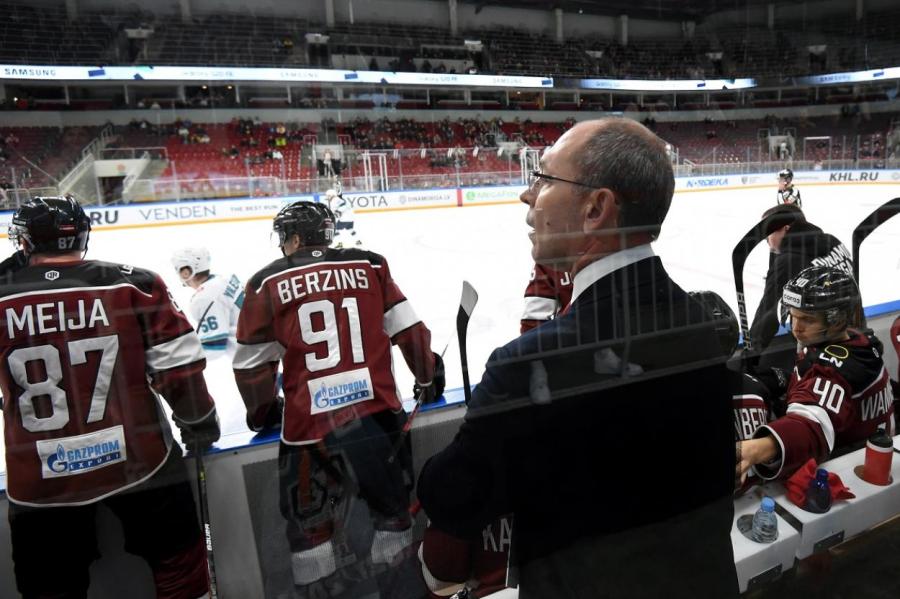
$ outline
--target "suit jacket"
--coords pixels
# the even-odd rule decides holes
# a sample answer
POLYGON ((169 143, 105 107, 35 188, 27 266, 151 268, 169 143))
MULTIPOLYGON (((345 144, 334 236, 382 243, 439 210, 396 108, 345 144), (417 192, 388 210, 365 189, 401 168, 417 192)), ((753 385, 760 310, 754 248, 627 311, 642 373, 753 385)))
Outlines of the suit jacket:
POLYGON ((513 551, 519 570, 521 599, 537 597, 730 596, 738 592, 729 531, 733 520, 734 442, 729 377, 711 321, 702 308, 669 278, 658 258, 651 257, 614 271, 583 291, 564 314, 494 351, 455 440, 425 464, 418 482, 418 496, 433 525, 458 536, 474 536, 494 517, 513 511, 513 551), (675 464, 689 464, 690 477, 675 464))

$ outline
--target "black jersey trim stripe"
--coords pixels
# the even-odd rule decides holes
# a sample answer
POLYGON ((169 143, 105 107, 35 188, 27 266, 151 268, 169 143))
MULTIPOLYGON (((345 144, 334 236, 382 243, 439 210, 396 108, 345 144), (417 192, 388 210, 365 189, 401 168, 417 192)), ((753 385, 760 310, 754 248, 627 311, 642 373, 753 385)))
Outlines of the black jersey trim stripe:
POLYGON ((861 397, 866 393, 874 386, 880 383, 884 377, 890 378, 890 376, 885 365, 882 365, 882 367, 878 374, 870 384, 866 386, 863 390, 851 396, 854 399, 861 397))
POLYGON ((57 289, 47 288, 18 293, 5 296, 0 296, 0 302, 5 301, 10 301, 24 297, 35 295, 45 296, 58 293, 70 293, 91 291, 100 290, 112 290, 129 286, 148 298, 153 298, 152 294, 148 294, 133 284, 129 283, 119 283, 119 284, 104 286, 89 286, 57 289))

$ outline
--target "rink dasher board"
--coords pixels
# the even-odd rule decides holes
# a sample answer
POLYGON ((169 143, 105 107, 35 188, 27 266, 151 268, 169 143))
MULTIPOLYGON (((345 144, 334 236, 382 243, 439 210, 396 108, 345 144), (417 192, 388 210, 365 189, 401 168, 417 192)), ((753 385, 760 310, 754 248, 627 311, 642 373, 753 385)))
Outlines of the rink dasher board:
MULTIPOLYGON (((250 469, 261 467, 274 475, 277 470, 278 434, 255 435, 249 431, 225 436, 205 458, 212 530, 220 592, 225 596, 264 599, 264 574, 266 566, 262 558, 267 544, 280 542, 280 538, 272 535, 260 538, 255 530, 260 524, 251 515, 259 519, 260 503, 272 529, 272 522, 277 523, 277 495, 254 500, 254 482, 247 477, 250 469)), ((99 544, 102 548, 114 548, 109 554, 105 553, 91 568, 92 589, 88 599, 105 596, 124 596, 126 590, 120 586, 128 582, 127 595, 133 599, 152 598, 152 582, 144 565, 121 551, 121 531, 104 511, 98 516, 99 544)), ((778 523, 783 537, 773 545, 760 545, 732 535, 739 583, 742 590, 775 577, 793 565, 794 557, 802 557, 801 546, 807 546, 814 533, 813 527, 798 533, 782 520, 778 523)), ((444 401, 423 407, 413 426, 412 437, 415 469, 417 473, 426 460, 451 440, 465 413, 462 389, 446 391, 444 401)), ((5 515, 8 505, 5 494, 0 492, 0 597, 15 597, 8 522, 5 515)), ((878 335, 885 336, 900 309, 899 300, 867 311, 871 325, 878 335)), ((735 518, 753 511, 759 499, 743 497, 735 501, 735 518)), ((896 372, 897 357, 886 351, 886 362, 892 373, 896 372)), ((849 506, 819 518, 823 523, 856 506, 849 506)), ((858 489, 863 483, 842 471, 845 482, 858 489)), ((854 528, 851 534, 858 534, 873 524, 869 519, 854 528)), ((834 460, 859 462, 859 454, 834 460)), ((409 412, 415 402, 407 398, 403 407, 409 412)), ((884 491, 893 498, 897 495, 895 489, 889 488, 884 491)), ((881 508, 879 518, 893 515, 881 508)), ((895 480, 900 461, 894 460, 895 480)), ((0 482, 5 489, 5 475, 0 473, 0 482)), ((194 472, 190 462, 187 471, 194 472)))
MULTIPOLYGON (((324 201, 324 193, 272 197, 153 202, 104 206, 86 206, 85 210, 91 218, 94 227, 99 230, 111 230, 150 227, 271 219, 284 205, 300 200, 324 201)), ((346 192, 342 196, 349 201, 353 210, 360 213, 385 212, 400 210, 432 209, 517 203, 525 185, 499 185, 495 186, 463 187, 362 192, 346 192)), ((799 187, 826 185, 900 185, 900 170, 848 170, 844 171, 799 171, 794 174, 794 182, 799 187)), ((776 175, 772 173, 751 173, 750 174, 689 177, 676 177, 675 182, 675 193, 747 189, 776 189, 776 175)), ((13 211, 0 212, 0 237, 7 237, 6 231, 10 223, 13 211)))

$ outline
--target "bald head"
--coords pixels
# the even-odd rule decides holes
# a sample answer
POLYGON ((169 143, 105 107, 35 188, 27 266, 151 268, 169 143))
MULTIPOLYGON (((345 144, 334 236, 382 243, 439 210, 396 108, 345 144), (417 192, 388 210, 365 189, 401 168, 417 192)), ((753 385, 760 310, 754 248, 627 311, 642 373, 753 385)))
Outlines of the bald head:
POLYGON ((674 191, 674 174, 663 140, 638 122, 624 118, 607 118, 580 123, 564 134, 557 143, 572 146, 580 181, 597 188, 608 188, 615 193, 622 207, 619 226, 647 232, 655 239, 668 211, 674 191))

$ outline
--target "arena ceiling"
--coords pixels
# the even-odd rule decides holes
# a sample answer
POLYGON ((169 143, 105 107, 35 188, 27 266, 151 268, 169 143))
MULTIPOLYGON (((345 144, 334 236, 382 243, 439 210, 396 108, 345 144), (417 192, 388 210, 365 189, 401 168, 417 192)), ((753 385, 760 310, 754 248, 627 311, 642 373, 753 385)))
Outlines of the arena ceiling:
POLYGON ((537 0, 460 0, 464 2, 476 5, 476 12, 488 6, 505 6, 551 10, 560 6, 568 13, 576 13, 580 11, 591 14, 612 15, 626 14, 631 17, 664 20, 689 20, 702 21, 704 17, 721 11, 739 9, 754 6, 780 3, 772 0, 559 0, 555 1, 537 0))

